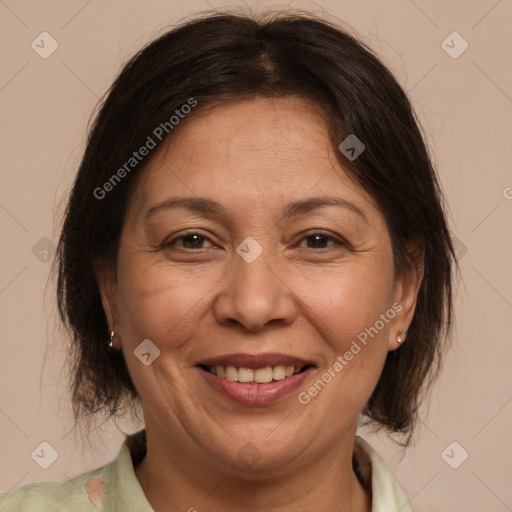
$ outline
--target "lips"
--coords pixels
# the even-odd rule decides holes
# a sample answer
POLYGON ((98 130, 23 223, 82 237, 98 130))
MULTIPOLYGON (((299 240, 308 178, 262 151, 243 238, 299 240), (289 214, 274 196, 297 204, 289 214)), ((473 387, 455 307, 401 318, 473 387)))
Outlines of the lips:
POLYGON ((316 366, 313 361, 278 353, 269 353, 256 355, 240 354, 233 354, 205 359, 196 365, 207 382, 217 391, 234 401, 244 405, 263 405, 272 403, 287 395, 299 386, 316 366))

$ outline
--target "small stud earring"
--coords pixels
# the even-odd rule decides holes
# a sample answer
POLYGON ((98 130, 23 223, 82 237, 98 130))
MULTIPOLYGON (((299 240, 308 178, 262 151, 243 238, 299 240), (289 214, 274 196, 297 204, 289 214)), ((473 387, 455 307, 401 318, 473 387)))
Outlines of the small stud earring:
POLYGON ((107 345, 107 348, 109 352, 113 352, 114 350, 113 340, 115 333, 113 329, 110 334, 110 338, 107 345))
POLYGON ((403 341, 405 341, 406 334, 402 339, 401 333, 405 332, 401 328, 397 337, 397 341, 400 345, 403 341))

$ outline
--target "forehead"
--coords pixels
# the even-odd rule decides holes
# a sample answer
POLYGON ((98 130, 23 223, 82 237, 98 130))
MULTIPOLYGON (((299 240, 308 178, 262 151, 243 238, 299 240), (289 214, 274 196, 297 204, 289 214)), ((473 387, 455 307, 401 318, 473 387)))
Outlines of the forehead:
POLYGON ((197 114, 183 120, 176 131, 161 147, 138 177, 132 200, 139 211, 150 202, 156 202, 172 195, 229 197, 230 204, 253 205, 274 202, 283 203, 309 195, 316 196, 339 192, 370 204, 375 204, 368 195, 343 168, 336 156, 329 135, 327 123, 315 106, 298 97, 278 98, 253 97, 249 99, 225 102, 202 109, 199 103, 197 114))

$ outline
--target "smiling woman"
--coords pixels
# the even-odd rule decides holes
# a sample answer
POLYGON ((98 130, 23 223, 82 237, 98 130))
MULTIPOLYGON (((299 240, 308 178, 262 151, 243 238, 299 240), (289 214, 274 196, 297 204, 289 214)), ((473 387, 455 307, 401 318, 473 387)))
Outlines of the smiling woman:
POLYGON ((145 429, 128 437, 115 461, 63 483, 31 484, 2 497, 2 510, 83 510, 164 511, 168 510, 365 511, 411 510, 407 497, 372 447, 355 433, 361 416, 380 429, 412 436, 420 400, 438 372, 452 322, 452 271, 456 263, 437 178, 409 101, 397 82, 370 50, 336 26, 307 14, 285 13, 261 16, 218 13, 193 19, 153 41, 128 62, 111 89, 95 121, 69 201, 58 250, 58 296, 60 312, 73 337, 73 401, 77 419, 105 409, 112 415, 127 405, 143 412, 145 429), (198 103, 99 202, 95 192, 191 97, 198 103))

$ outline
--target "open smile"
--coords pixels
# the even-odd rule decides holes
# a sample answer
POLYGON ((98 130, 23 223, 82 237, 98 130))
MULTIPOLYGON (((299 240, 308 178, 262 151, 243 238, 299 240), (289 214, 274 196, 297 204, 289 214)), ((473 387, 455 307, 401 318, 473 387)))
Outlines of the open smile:
POLYGON ((265 405, 274 403, 296 390, 317 366, 312 362, 281 354, 264 354, 256 355, 234 354, 227 356, 221 356, 198 364, 197 368, 210 387, 224 396, 242 405, 265 405))

